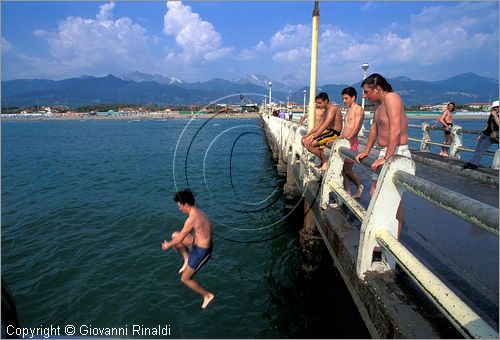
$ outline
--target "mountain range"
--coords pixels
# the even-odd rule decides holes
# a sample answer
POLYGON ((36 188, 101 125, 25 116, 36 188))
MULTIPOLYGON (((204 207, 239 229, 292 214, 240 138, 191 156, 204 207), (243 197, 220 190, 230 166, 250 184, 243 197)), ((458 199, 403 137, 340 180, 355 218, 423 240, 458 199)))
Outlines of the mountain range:
MULTIPOLYGON (((218 78, 203 82, 188 83, 176 78, 137 72, 132 72, 121 76, 108 75, 104 77, 83 76, 61 80, 31 79, 22 79, 2 81, 2 106, 15 107, 26 107, 38 105, 64 105, 72 107, 106 103, 176 105, 219 103, 231 103, 252 102, 261 104, 268 95, 269 90, 268 83, 272 81, 272 94, 274 102, 288 100, 303 104, 304 90, 308 91, 308 86, 303 86, 291 75, 284 77, 280 82, 263 75, 245 75, 239 79, 227 80, 218 78)), ((457 104, 477 102, 490 102, 499 98, 499 80, 483 77, 473 73, 464 73, 444 80, 436 81, 414 80, 404 76, 388 79, 394 90, 402 96, 405 105, 434 104, 453 101, 457 104)), ((347 86, 353 86, 361 96, 360 82, 353 84, 327 84, 318 86, 318 92, 323 91, 328 93, 331 101, 342 103, 340 92, 347 86)))

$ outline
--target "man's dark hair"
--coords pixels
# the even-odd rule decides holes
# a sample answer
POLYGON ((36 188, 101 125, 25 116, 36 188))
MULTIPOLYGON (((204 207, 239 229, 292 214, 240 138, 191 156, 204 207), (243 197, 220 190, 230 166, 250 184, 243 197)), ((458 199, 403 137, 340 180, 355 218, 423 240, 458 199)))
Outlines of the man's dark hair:
POLYGON ((195 206, 195 200, 193 192, 189 189, 183 189, 185 190, 178 191, 174 196, 174 200, 175 202, 179 202, 182 204, 187 204, 191 206, 195 206))
POLYGON ((454 102, 449 102, 448 105, 452 104, 454 107, 454 109, 452 110, 453 112, 456 106, 454 102))
POLYGON ((317 95, 316 94, 315 100, 320 99, 324 101, 329 101, 329 98, 327 93, 326 92, 322 92, 317 95))
POLYGON ((368 85, 371 89, 375 89, 377 87, 375 86, 380 86, 383 91, 389 92, 393 92, 392 86, 390 85, 384 77, 379 74, 375 73, 374 73, 369 76, 361 83, 361 87, 364 87, 364 85, 368 85))
POLYGON ((341 95, 347 94, 349 97, 353 97, 357 98, 357 91, 352 87, 348 87, 343 89, 341 95))

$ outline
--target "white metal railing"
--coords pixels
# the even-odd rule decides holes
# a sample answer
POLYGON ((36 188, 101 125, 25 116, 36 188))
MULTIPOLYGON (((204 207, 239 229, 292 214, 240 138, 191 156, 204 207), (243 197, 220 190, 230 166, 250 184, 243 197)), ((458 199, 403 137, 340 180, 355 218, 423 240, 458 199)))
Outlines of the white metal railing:
MULTIPOLYGON (((467 134, 479 136, 482 132, 477 130, 465 130, 459 125, 454 125, 451 130, 452 141, 450 145, 433 140, 429 132, 432 130, 439 131, 444 131, 444 128, 440 127, 433 128, 427 123, 425 122, 421 124, 408 124, 409 129, 418 129, 422 130, 422 137, 420 138, 409 137, 409 140, 415 142, 419 143, 419 151, 426 152, 431 152, 430 146, 432 145, 446 148, 448 149, 449 157, 457 159, 461 158, 460 152, 474 153, 475 149, 463 146, 463 134, 467 134)), ((492 157, 491 168, 496 170, 500 169, 500 149, 497 148, 495 152, 487 150, 482 155, 492 157)), ((362 136, 366 136, 368 131, 363 125, 359 135, 362 136)))
MULTIPOLYGON (((378 246, 382 249, 384 260, 383 267, 378 266, 377 270, 393 270, 396 262, 443 313, 464 337, 481 338, 498 338, 498 332, 490 326, 435 275, 427 268, 397 239, 398 227, 396 213, 404 191, 410 191, 498 236, 499 223, 498 219, 499 213, 498 209, 458 193, 449 190, 415 175, 415 164, 411 158, 395 155, 389 158, 378 172, 379 176, 375 190, 367 210, 362 206, 343 189, 342 169, 345 158, 355 159, 356 153, 350 149, 350 142, 345 139, 337 139, 332 143, 328 169, 322 177, 319 202, 322 209, 343 205, 353 212, 362 223, 357 258, 357 274, 362 281, 367 272, 372 270, 372 256, 374 248, 378 246), (335 202, 331 203, 331 193, 335 196, 335 202)), ((298 127, 296 123, 270 116, 262 116, 276 141, 283 141, 286 135, 286 142, 279 145, 285 153, 292 152, 292 160, 300 160, 304 187, 307 181, 316 180, 320 178, 309 161, 310 153, 303 148, 300 142, 306 131, 305 127, 298 127)), ((374 159, 367 157, 360 162, 369 169, 374 159)))
MULTIPOLYGON (((430 144, 448 149, 449 157, 453 158, 460 159, 460 151, 473 153, 474 149, 463 146, 463 134, 481 135, 481 131, 471 130, 463 130, 460 125, 454 125, 451 129, 452 140, 450 145, 440 142, 432 141, 429 131, 431 130, 444 131, 442 127, 431 128, 429 123, 424 122, 420 125, 416 124, 407 124, 410 129, 422 129, 422 135, 421 139, 414 138, 410 137, 409 140, 420 143, 420 151, 426 152, 430 152, 430 144)), ((491 168, 498 170, 500 165, 500 150, 497 148, 496 152, 489 151, 485 151, 484 155, 493 157, 491 168)))

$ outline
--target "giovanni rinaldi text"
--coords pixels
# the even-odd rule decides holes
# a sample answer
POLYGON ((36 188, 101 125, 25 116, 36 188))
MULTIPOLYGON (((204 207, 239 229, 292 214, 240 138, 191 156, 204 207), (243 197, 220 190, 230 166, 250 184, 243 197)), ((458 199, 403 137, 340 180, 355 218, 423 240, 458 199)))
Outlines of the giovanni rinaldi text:
POLYGON ((165 336, 171 336, 171 329, 169 324, 159 325, 151 327, 135 324, 122 327, 97 327, 85 324, 77 326, 73 325, 59 326, 49 325, 51 326, 29 327, 16 327, 12 325, 8 325, 6 328, 7 335, 11 336, 15 336, 26 339, 38 338, 42 337, 46 339, 50 337, 59 336, 165 336))

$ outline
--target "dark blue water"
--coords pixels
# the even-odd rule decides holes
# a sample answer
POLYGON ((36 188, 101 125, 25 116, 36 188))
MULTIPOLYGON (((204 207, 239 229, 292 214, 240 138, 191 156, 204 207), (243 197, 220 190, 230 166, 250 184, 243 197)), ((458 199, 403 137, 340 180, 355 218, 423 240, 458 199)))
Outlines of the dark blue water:
POLYGON ((321 247, 315 257, 320 264, 317 271, 305 271, 308 261, 298 243, 297 231, 301 228, 300 218, 285 217, 284 202, 273 163, 257 119, 206 119, 156 121, 50 121, 2 122, 2 277, 8 284, 15 298, 21 325, 25 327, 74 326, 78 329, 121 327, 129 330, 127 337, 149 337, 131 334, 132 324, 154 327, 169 325, 171 338, 363 338, 369 336, 329 256, 321 247), (172 198, 175 191, 188 186, 195 192, 198 205, 212 218, 214 234, 214 255, 195 278, 217 296, 207 310, 200 310, 201 298, 182 284, 177 273, 182 261, 178 253, 161 251, 161 241, 181 227, 185 217, 177 208, 172 198))

